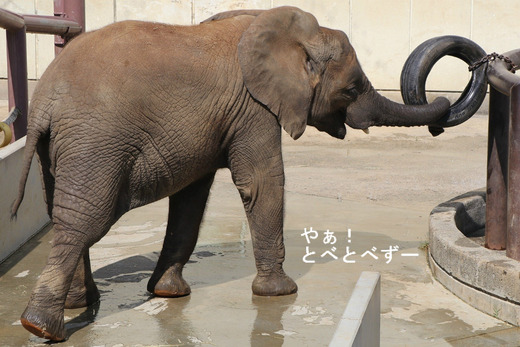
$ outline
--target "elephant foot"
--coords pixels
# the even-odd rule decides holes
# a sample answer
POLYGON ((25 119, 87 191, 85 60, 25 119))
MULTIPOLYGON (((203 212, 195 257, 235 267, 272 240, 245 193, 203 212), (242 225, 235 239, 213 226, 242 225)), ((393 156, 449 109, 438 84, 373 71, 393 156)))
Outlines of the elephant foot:
POLYGON ((189 295, 191 291, 190 287, 187 282, 183 279, 182 274, 182 264, 175 264, 167 269, 156 283, 153 282, 154 277, 153 275, 148 284, 148 290, 154 294, 161 297, 179 297, 189 295))
POLYGON ((57 342, 66 340, 66 331, 65 329, 63 313, 58 317, 52 316, 42 310, 31 307, 27 307, 21 317, 21 323, 24 328, 33 334, 39 337, 51 340, 57 342))
POLYGON ((258 274, 253 281, 252 288, 253 294, 260 296, 275 296, 288 295, 296 293, 298 288, 296 283, 288 276, 287 276, 283 270, 280 272, 273 272, 268 275, 262 275, 258 274))
POLYGON ((73 309, 85 307, 89 306, 97 302, 100 298, 100 294, 98 290, 96 285, 92 282, 89 286, 85 286, 70 288, 66 299, 65 306, 66 309, 73 309))

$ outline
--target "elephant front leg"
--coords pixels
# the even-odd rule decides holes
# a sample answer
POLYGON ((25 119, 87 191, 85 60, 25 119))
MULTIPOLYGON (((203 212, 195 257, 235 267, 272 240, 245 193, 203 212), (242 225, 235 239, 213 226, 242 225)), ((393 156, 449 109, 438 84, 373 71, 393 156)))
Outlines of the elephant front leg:
POLYGON ((252 290, 255 295, 266 296, 289 295, 297 292, 297 285, 284 271, 282 266, 285 258, 285 250, 283 236, 284 194, 284 180, 283 163, 280 155, 263 158, 253 161, 254 165, 242 165, 242 160, 231 161, 231 169, 234 181, 241 195, 250 227, 257 271, 257 275, 252 284, 252 290))
POLYGON ((90 262, 89 251, 88 248, 79 262, 74 275, 71 286, 69 290, 65 304, 65 308, 70 309, 86 307, 98 301, 100 297, 100 295, 96 285, 93 279, 90 262))
POLYGON ((246 211, 252 235, 253 247, 257 271, 257 275, 253 281, 252 286, 252 290, 255 295, 266 296, 289 295, 297 292, 297 284, 283 271, 283 264, 285 257, 285 248, 283 238, 283 215, 284 187, 273 182, 266 182, 258 189, 253 205, 250 197, 246 196, 244 203, 246 206, 246 211))
POLYGON ((183 267, 188 261, 195 247, 198 236, 200 226, 215 173, 213 173, 194 183, 173 195, 169 199, 169 209, 167 229, 163 246, 157 265, 148 283, 147 287, 148 291, 158 296, 167 297, 178 297, 190 294, 191 290, 187 282, 183 279, 182 274, 183 267))

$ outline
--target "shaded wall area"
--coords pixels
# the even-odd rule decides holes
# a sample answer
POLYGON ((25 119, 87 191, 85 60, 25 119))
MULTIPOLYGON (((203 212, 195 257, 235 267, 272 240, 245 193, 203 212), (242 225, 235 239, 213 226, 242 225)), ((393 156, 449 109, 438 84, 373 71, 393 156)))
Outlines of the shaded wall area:
POLYGON ((22 167, 22 162, 25 146, 25 136, 23 138, 4 148, 0 149, 0 179, 2 177, 0 207, 0 263, 4 260, 20 246, 49 223, 49 219, 44 202, 40 179, 39 170, 37 166, 37 159, 33 158, 32 164, 25 191, 24 201, 20 207, 18 215, 23 217, 12 220, 10 214, 12 204, 18 192, 18 181, 22 167))

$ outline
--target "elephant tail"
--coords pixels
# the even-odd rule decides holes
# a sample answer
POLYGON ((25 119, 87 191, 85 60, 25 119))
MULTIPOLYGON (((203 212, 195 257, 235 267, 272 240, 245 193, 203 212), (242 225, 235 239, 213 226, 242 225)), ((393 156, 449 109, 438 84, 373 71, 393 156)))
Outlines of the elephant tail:
POLYGON ((33 157, 38 143, 49 131, 50 120, 46 116, 37 118, 42 118, 44 124, 39 124, 35 127, 29 124, 27 133, 22 170, 20 177, 18 192, 18 195, 11 208, 11 219, 15 219, 19 208, 23 200, 26 185, 33 157))

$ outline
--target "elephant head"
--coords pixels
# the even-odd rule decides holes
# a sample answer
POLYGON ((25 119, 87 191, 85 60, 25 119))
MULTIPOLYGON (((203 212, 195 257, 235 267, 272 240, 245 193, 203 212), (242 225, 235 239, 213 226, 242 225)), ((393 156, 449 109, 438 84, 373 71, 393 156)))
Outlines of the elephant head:
POLYGON ((337 138, 344 138, 346 134, 345 124, 356 129, 367 129, 372 126, 415 126, 432 124, 446 113, 450 104, 446 98, 439 98, 430 104, 419 106, 402 105, 391 101, 377 93, 363 72, 349 39, 343 32, 320 27, 314 16, 293 7, 282 7, 264 11, 232 11, 217 15, 207 20, 217 20, 242 15, 256 16, 244 32, 238 46, 238 58, 245 85, 252 96, 270 110, 278 119, 282 127, 295 139, 302 135, 308 124, 337 138))

